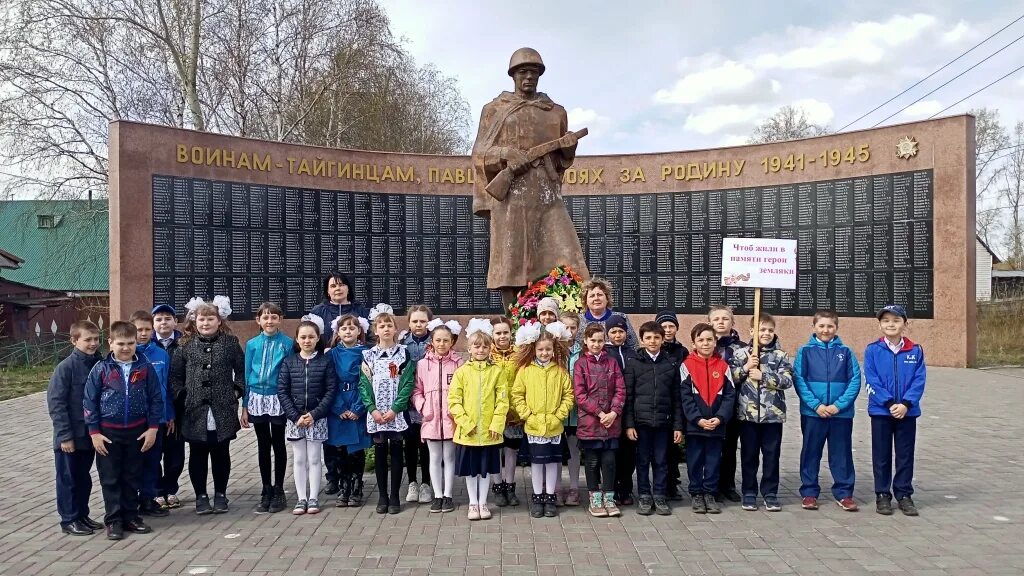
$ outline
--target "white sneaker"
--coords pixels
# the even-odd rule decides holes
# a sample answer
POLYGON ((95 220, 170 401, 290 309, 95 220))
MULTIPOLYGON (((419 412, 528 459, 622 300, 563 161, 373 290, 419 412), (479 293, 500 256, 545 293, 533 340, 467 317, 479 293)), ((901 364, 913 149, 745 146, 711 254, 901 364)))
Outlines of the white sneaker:
POLYGON ((418 502, 422 504, 428 504, 432 503, 434 496, 431 485, 427 483, 420 483, 418 502))
POLYGON ((408 490, 406 498, 406 502, 414 503, 419 501, 419 484, 415 482, 409 482, 408 490))

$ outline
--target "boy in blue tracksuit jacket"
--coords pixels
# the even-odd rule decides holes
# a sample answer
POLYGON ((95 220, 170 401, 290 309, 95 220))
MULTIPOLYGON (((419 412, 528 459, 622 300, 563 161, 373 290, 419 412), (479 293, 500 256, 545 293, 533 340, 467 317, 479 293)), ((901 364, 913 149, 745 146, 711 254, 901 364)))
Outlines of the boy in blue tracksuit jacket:
POLYGON ((906 516, 917 516, 918 512, 911 497, 913 493, 912 486, 917 419, 921 414, 920 402, 925 389, 926 371, 922 347, 903 336, 907 323, 906 310, 900 305, 888 305, 877 314, 883 337, 867 346, 864 357, 865 382, 872 427, 872 459, 876 500, 876 512, 885 515, 892 515, 892 497, 896 498, 899 507, 906 516), (893 475, 893 453, 897 464, 893 475))
POLYGON ((139 310, 130 315, 129 322, 135 325, 137 333, 136 355, 141 359, 148 361, 153 367, 159 382, 164 410, 160 422, 160 428, 154 445, 144 456, 144 468, 141 479, 139 501, 139 514, 157 517, 168 516, 168 510, 156 502, 159 492, 162 469, 163 442, 167 432, 167 423, 175 420, 174 406, 169 388, 168 377, 171 356, 152 337, 154 330, 154 320, 152 314, 145 310, 139 310))
MULTIPOLYGON (((184 469, 185 461, 185 441, 180 431, 180 416, 184 414, 184 394, 176 398, 170 393, 168 400, 173 416, 166 424, 161 426, 162 458, 162 475, 158 483, 157 505, 163 508, 171 509, 180 507, 180 501, 177 496, 180 476, 184 469)), ((151 339, 154 343, 167 353, 169 366, 179 345, 179 340, 182 335, 177 329, 176 309, 169 304, 161 303, 155 305, 151 311, 154 329, 151 339)))
POLYGON ((130 322, 118 321, 111 324, 109 336, 110 355, 93 366, 86 381, 83 404, 84 416, 93 446, 97 454, 97 467, 103 495, 106 514, 104 518, 108 539, 119 540, 124 537, 124 532, 147 533, 152 531, 138 515, 140 479, 144 466, 143 454, 151 449, 155 443, 161 420, 165 417, 160 383, 153 365, 135 353, 137 330, 130 322))
POLYGON ((852 351, 844 345, 838 336, 838 317, 834 311, 817 311, 814 317, 814 332, 808 343, 799 349, 794 362, 794 384, 800 401, 802 441, 800 460, 802 508, 811 510, 818 509, 817 499, 820 494, 818 476, 823 449, 827 442, 829 453, 829 465, 833 478, 832 494, 839 506, 847 511, 855 511, 859 508, 853 498, 855 474, 852 452, 852 433, 855 410, 854 403, 860 391, 861 377, 859 365, 852 351))

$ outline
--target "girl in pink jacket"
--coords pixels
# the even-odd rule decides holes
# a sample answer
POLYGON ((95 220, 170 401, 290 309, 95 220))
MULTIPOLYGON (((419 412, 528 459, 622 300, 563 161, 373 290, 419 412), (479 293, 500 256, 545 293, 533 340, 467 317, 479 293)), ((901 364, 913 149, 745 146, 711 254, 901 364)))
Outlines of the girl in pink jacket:
POLYGON ((448 408, 448 395, 454 373, 463 361, 452 349, 462 328, 454 319, 445 323, 436 318, 428 324, 430 339, 424 357, 417 362, 415 385, 411 400, 417 411, 422 415, 421 438, 427 445, 430 461, 429 465, 430 479, 434 495, 430 509, 430 513, 450 512, 455 510, 452 497, 455 472, 455 446, 453 441, 455 425, 448 408))

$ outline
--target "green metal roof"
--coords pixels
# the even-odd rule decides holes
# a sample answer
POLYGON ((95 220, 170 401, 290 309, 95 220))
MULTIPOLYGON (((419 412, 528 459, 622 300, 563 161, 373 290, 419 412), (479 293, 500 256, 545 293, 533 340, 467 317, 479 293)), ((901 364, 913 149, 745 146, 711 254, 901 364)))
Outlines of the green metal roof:
POLYGON ((109 291, 109 275, 108 208, 106 200, 82 201, 0 200, 0 248, 17 255, 25 261, 18 270, 0 270, 0 277, 47 290, 79 292, 109 291))

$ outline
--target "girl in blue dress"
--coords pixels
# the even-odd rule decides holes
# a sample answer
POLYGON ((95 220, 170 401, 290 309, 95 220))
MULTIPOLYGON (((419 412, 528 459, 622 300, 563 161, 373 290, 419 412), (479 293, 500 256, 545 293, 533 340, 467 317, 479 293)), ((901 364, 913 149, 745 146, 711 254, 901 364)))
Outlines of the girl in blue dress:
POLYGON ((340 480, 340 489, 336 501, 338 507, 360 507, 363 502, 363 472, 365 468, 366 454, 365 450, 372 445, 366 426, 366 409, 360 397, 359 390, 360 369, 366 347, 364 342, 368 323, 366 319, 350 314, 344 314, 336 319, 332 327, 333 337, 328 356, 332 361, 338 376, 339 386, 328 419, 328 438, 325 448, 333 452, 333 461, 338 469, 333 471, 340 480))

